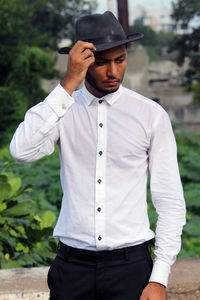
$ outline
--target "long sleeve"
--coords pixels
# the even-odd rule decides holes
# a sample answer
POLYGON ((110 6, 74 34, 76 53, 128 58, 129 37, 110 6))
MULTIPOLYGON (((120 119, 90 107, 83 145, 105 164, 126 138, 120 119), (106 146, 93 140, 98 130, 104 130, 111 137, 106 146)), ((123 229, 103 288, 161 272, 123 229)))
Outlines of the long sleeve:
POLYGON ((156 209, 158 216, 157 226, 156 228, 155 257, 153 269, 150 279, 150 281, 158 282, 167 286, 168 277, 171 265, 174 263, 177 254, 179 253, 181 245, 181 238, 182 228, 185 223, 185 204, 182 186, 180 178, 177 160, 177 150, 176 143, 169 118, 166 112, 162 111, 155 122, 152 131, 151 145, 149 161, 149 166, 151 177, 151 191, 152 201, 156 209))
POLYGON ((10 144, 10 152, 13 157, 18 161, 23 162, 29 162, 37 160, 45 156, 49 155, 54 152, 55 143, 58 141, 59 137, 58 121, 66 112, 74 102, 74 99, 64 90, 60 84, 47 96, 47 97, 44 101, 36 105, 27 111, 24 121, 19 125, 14 135, 10 144))

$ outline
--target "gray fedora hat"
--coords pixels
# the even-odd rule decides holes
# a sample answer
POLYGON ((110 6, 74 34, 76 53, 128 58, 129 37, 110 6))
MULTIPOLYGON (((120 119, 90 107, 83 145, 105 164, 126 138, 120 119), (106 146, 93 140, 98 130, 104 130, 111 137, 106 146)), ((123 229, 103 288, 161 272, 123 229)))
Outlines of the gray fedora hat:
MULTIPOLYGON (((79 18, 76 23, 75 41, 80 40, 93 43, 96 47, 96 51, 103 51, 114 47, 132 42, 141 39, 144 35, 141 33, 135 33, 127 36, 124 31, 120 23, 110 11, 106 11, 105 13, 101 14, 96 14, 84 16, 79 18)), ((60 48, 58 52, 61 54, 68 54, 72 47, 64 47, 60 48)))

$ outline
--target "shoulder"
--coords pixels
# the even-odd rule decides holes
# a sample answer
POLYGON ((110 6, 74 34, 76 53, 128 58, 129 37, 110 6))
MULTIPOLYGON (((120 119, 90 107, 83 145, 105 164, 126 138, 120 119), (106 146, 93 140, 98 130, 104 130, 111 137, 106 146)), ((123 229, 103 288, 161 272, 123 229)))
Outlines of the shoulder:
POLYGON ((147 110, 157 113, 159 113, 159 111, 162 115, 162 113, 167 114, 163 107, 159 104, 153 100, 142 95, 138 93, 123 86, 122 86, 121 90, 123 95, 128 99, 134 104, 137 106, 141 106, 147 110))
POLYGON ((121 92, 123 102, 123 106, 127 106, 126 108, 132 116, 134 116, 138 121, 145 129, 149 136, 151 136, 151 133, 155 130, 156 130, 160 127, 168 127, 168 129, 171 125, 171 122, 168 114, 162 106, 151 99, 144 96, 134 91, 124 87, 122 87, 121 92))

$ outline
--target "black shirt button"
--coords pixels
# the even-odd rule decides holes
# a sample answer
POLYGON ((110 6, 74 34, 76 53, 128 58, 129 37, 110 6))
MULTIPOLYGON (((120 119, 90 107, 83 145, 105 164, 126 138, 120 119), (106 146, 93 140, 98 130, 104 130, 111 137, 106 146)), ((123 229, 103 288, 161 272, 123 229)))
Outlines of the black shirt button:
POLYGON ((103 123, 101 123, 98 125, 102 128, 103 127, 103 123))
POLYGON ((99 100, 100 105, 103 101, 104 100, 99 100))
POLYGON ((99 213, 101 210, 100 206, 97 210, 99 213))
POLYGON ((99 185, 101 183, 101 179, 99 179, 98 181, 99 185))
POLYGON ((102 238, 100 235, 98 238, 99 241, 103 239, 102 238))
POLYGON ((102 155, 104 153, 101 151, 99 151, 99 155, 102 155))

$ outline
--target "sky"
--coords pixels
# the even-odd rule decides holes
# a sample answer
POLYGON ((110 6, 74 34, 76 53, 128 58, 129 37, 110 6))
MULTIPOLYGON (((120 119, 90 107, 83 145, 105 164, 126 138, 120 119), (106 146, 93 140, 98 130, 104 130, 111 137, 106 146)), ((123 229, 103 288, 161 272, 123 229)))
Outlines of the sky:
MULTIPOLYGON (((171 7, 171 0, 142 0, 144 1, 138 0, 128 0, 128 6, 131 11, 136 5, 141 5, 141 3, 144 7, 146 6, 157 9, 170 9, 171 7)), ((107 6, 108 1, 106 0, 98 0, 98 7, 96 11, 96 12, 101 13, 102 13, 108 9, 108 4, 107 6)), ((114 9, 116 10, 116 6, 117 0, 113 0, 114 9)))
MULTIPOLYGON (((171 12, 172 4, 171 6, 172 0, 142 0, 144 1, 138 0, 128 0, 129 18, 129 24, 132 24, 135 14, 134 13, 134 8, 139 5, 148 8, 158 10, 165 10, 165 11, 169 10, 169 15, 171 12)), ((96 13, 102 13, 108 10, 108 0, 97 0, 98 6, 96 10, 96 13)), ((118 17, 117 8, 117 0, 109 0, 112 2, 113 8, 113 13, 114 13, 116 17, 118 17)), ((177 0, 173 0, 175 1, 177 0)))

